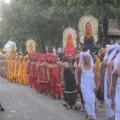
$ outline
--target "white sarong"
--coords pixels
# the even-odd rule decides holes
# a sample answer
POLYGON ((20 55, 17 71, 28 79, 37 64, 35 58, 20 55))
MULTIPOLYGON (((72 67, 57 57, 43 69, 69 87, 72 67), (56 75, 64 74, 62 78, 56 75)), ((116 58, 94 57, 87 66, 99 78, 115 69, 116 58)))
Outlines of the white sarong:
POLYGON ((120 77, 118 77, 117 80, 116 88, 115 97, 115 120, 120 120, 120 77))
POLYGON ((108 98, 107 93, 107 89, 108 91, 107 87, 108 73, 108 68, 106 68, 104 78, 104 100, 106 108, 106 114, 108 118, 110 118, 114 116, 114 112, 111 106, 112 102, 111 99, 108 98))
POLYGON ((94 78, 93 65, 89 70, 85 70, 83 66, 82 66, 81 81, 81 89, 85 105, 85 107, 87 114, 93 118, 95 120, 96 120, 95 109, 95 94, 94 90, 95 86, 94 78))

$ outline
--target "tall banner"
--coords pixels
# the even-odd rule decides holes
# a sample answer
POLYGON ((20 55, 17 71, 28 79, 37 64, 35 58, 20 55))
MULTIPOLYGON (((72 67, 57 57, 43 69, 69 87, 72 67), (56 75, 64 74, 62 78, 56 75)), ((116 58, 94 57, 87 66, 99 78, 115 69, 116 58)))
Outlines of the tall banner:
POLYGON ((31 39, 29 40, 27 40, 26 44, 27 52, 30 53, 34 53, 35 51, 35 41, 31 39))
POLYGON ((86 16, 83 16, 79 21, 79 25, 78 26, 79 30, 79 34, 80 42, 82 43, 86 42, 83 40, 87 38, 90 40, 91 39, 89 38, 94 39, 95 44, 98 40, 98 22, 96 18, 90 15, 86 16))
POLYGON ((16 44, 16 43, 12 41, 8 41, 4 46, 3 51, 9 54, 15 54, 17 49, 16 44))
POLYGON ((74 45, 74 47, 76 47, 76 43, 77 35, 76 30, 70 27, 66 28, 63 32, 63 46, 65 49, 68 44, 74 45))

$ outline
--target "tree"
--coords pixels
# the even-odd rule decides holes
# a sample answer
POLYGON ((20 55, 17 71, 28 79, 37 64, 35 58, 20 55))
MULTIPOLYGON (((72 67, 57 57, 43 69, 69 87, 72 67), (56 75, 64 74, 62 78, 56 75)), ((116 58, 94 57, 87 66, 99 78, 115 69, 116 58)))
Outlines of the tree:
MULTIPOLYGON (((45 45, 48 45, 52 47, 55 46, 62 46, 62 33, 65 28, 69 26, 71 26, 77 29, 77 27, 79 19, 82 15, 82 11, 84 10, 77 7, 70 7, 65 4, 58 3, 56 0, 30 0, 32 1, 26 0, 11 0, 11 3, 9 4, 2 4, 1 6, 2 24, 1 35, 6 37, 4 39, 5 40, 12 39, 18 43, 25 41, 30 38, 34 38, 35 39, 39 49, 42 48, 43 51, 45 51, 45 45), (5 36, 6 33, 10 33, 6 35, 5 36)), ((3 40, 3 37, 1 37, 2 39, 3 40)))
POLYGON ((83 14, 86 15, 92 15, 96 17, 97 18, 100 25, 101 26, 102 24, 102 26, 99 30, 99 31, 101 34, 100 29, 103 29, 102 36, 104 37, 102 37, 105 42, 107 43, 108 41, 107 42, 108 38, 108 33, 107 35, 108 29, 108 23, 111 18, 114 19, 118 19, 119 21, 120 17, 120 7, 119 9, 120 4, 119 0, 66 0, 63 2, 63 0, 58 0, 58 3, 63 4, 63 3, 67 5, 70 7, 77 7, 81 8, 82 6, 84 7, 84 11, 83 14))
POLYGON ((11 0, 10 4, 7 4, 1 1, 0 4, 0 11, 1 19, 2 19, 0 23, 0 41, 3 43, 9 40, 14 40, 17 44, 18 48, 22 48, 22 51, 25 52, 25 42, 30 38, 34 39, 36 41, 37 45, 37 49, 45 52, 45 47, 47 46, 51 47, 55 46, 57 47, 62 46, 62 36, 63 30, 67 27, 72 27, 76 29, 77 31, 78 27, 78 24, 79 20, 83 15, 87 15, 90 14, 96 17, 99 21, 101 27, 99 28, 99 32, 101 35, 101 30, 103 27, 104 34, 102 34, 104 37, 106 41, 107 39, 108 23, 109 19, 113 18, 120 19, 120 13, 119 15, 120 8, 118 8, 119 4, 118 0, 67 0, 11 0))

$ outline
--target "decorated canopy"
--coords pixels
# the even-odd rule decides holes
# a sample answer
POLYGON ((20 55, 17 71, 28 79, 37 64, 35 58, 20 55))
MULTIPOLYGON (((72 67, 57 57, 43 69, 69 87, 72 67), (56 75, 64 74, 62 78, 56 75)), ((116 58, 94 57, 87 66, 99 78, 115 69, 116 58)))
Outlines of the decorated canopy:
POLYGON ((35 51, 35 41, 31 39, 27 41, 26 44, 27 52, 30 53, 34 53, 35 51))
POLYGON ((76 40, 77 36, 76 32, 73 28, 69 27, 70 28, 66 28, 63 33, 63 45, 65 49, 65 53, 72 53, 72 54, 76 53, 75 46, 76 48, 76 40))
POLYGON ((8 41, 4 46, 3 51, 4 51, 8 53, 15 53, 17 48, 16 45, 16 43, 11 41, 8 41))
POLYGON ((93 37, 96 43, 98 40, 98 22, 96 18, 90 15, 86 16, 83 16, 79 21, 79 26, 78 24, 79 32, 80 42, 83 43, 84 43, 84 37, 90 37, 88 38, 93 37))

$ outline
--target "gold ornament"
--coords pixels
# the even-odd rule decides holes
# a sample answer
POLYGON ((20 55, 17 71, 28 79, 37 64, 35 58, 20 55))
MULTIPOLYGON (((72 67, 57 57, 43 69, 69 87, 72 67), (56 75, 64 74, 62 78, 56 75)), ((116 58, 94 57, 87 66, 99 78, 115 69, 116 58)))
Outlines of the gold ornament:
POLYGON ((31 39, 27 41, 26 44, 27 52, 30 53, 34 53, 35 51, 35 41, 31 39))

